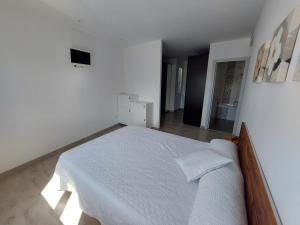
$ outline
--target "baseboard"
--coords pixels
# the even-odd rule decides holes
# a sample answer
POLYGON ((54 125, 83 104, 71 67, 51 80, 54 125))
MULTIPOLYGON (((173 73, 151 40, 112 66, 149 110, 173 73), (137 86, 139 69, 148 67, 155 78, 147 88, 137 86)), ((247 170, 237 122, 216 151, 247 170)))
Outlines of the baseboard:
POLYGON ((21 165, 6 171, 2 173, 0 173, 0 180, 13 174, 23 170, 28 167, 37 162, 58 154, 60 154, 73 148, 89 141, 103 135, 119 128, 123 127, 125 125, 118 124, 116 124, 112 126, 102 130, 83 138, 79 140, 64 146, 51 152, 32 160, 21 165))

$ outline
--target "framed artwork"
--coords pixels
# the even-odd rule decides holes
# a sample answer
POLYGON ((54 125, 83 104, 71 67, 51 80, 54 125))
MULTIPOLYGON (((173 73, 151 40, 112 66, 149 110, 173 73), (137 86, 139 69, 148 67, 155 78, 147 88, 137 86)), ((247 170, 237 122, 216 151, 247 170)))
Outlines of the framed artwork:
POLYGON ((300 53, 298 56, 296 67, 294 76, 293 80, 296 81, 300 81, 300 53))
POLYGON ((258 52, 256 62, 254 73, 253 82, 257 83, 261 83, 264 79, 264 76, 267 62, 270 48, 271 41, 266 41, 261 47, 258 52))
POLYGON ((300 19, 300 7, 295 8, 288 16, 275 31, 273 38, 271 42, 269 54, 266 66, 265 75, 264 74, 266 81, 271 82, 285 82, 287 74, 295 45, 299 29, 300 19))

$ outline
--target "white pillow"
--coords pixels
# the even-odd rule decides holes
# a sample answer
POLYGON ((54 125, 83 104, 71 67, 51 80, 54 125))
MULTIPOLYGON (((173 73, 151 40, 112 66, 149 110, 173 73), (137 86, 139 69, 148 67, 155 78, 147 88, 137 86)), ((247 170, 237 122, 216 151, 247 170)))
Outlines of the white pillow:
POLYGON ((200 178, 211 171, 215 170, 224 166, 232 162, 233 160, 225 157, 209 149, 203 149, 196 152, 187 155, 180 158, 176 159, 177 164, 178 164, 185 175, 188 182, 195 180, 200 178))
POLYGON ((237 145, 230 141, 229 141, 222 139, 214 139, 210 141, 210 148, 214 150, 216 152, 228 158, 232 159, 239 164, 238 153, 237 149, 237 145))

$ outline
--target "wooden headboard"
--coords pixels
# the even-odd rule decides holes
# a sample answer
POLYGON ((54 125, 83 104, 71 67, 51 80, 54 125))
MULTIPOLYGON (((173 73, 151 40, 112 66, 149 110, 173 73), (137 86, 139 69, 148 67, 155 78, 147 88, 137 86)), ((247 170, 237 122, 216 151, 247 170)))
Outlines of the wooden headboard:
POLYGON ((247 212, 248 222, 249 225, 278 225, 276 219, 275 215, 272 208, 264 183, 263 178, 260 171, 258 162, 257 162, 253 147, 250 140, 247 130, 246 126, 243 122, 238 142, 239 154, 239 158, 241 167, 245 182, 245 196, 247 212))

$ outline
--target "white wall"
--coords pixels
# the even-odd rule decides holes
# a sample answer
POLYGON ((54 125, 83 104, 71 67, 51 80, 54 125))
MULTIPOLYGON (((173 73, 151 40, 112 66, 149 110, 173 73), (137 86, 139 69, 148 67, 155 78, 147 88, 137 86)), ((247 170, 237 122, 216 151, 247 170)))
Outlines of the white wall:
POLYGON ((153 102, 153 111, 152 126, 159 128, 160 124, 160 105, 161 83, 162 52, 162 41, 160 40, 150 42, 129 47, 124 49, 124 91, 128 93, 131 93, 139 95, 139 99, 146 101, 153 102))
POLYGON ((0 25, 1 29, 0 42, 0 156, 0 173, 38 157, 116 123, 116 100, 115 96, 121 89, 120 80, 122 59, 121 50, 115 49, 107 43, 103 43, 93 36, 75 29, 67 19, 56 11, 38 0, 0 0, 0 25), (75 69, 70 62, 69 48, 73 46, 92 51, 93 55, 92 60, 93 66, 85 69, 75 69))
POLYGON ((203 108, 201 123, 201 126, 208 128, 209 124, 209 117, 210 109, 212 102, 213 94, 213 90, 215 74, 215 63, 217 62, 235 60, 243 58, 249 57, 251 53, 250 40, 248 37, 243 39, 233 40, 229 41, 213 43, 210 44, 209 60, 208 62, 207 75, 205 89, 203 108))
POLYGON ((268 83, 256 84, 252 82, 256 56, 259 48, 266 40, 271 39, 274 31, 277 27, 295 6, 300 3, 299 0, 267 0, 255 29, 253 49, 241 113, 240 121, 246 121, 252 141, 256 150, 276 205, 284 225, 298 225, 300 220, 299 208, 300 206, 300 178, 299 174, 300 168, 300 140, 299 136, 300 120, 300 106, 299 102, 300 96, 300 83, 292 81, 295 66, 300 50, 299 34, 298 40, 288 74, 286 82, 278 84, 268 83))

